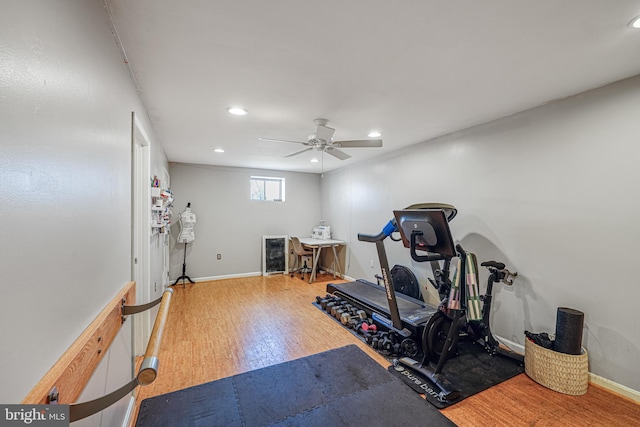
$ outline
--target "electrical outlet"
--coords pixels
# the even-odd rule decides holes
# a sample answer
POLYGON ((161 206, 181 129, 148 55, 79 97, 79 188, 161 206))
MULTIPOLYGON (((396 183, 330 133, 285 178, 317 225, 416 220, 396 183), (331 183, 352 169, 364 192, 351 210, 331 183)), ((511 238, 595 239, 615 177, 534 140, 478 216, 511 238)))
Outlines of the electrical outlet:
POLYGON ((221 254, 217 254, 217 260, 221 260, 221 254))
POLYGON ((374 268, 374 261, 372 258, 370 261, 370 268, 374 268))
POLYGON ((157 282, 154 282, 154 292, 157 292, 157 282))

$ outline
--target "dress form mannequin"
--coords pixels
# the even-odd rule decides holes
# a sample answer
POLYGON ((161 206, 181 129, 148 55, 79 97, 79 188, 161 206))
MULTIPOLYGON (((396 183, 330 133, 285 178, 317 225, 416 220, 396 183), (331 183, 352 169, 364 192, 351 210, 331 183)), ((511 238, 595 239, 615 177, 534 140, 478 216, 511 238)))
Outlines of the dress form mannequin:
POLYGON ((179 216, 180 231, 177 239, 177 243, 184 243, 184 254, 182 275, 172 284, 175 285, 181 280, 183 281, 183 287, 185 284, 185 279, 192 283, 196 283, 186 275, 186 256, 187 244, 193 242, 195 239, 194 227, 196 222, 196 214, 192 212, 190 204, 189 202, 185 209, 179 216))
POLYGON ((177 239, 177 243, 192 243, 195 239, 194 228, 196 221, 196 214, 192 212, 190 205, 189 202, 184 211, 179 214, 180 232, 177 239))

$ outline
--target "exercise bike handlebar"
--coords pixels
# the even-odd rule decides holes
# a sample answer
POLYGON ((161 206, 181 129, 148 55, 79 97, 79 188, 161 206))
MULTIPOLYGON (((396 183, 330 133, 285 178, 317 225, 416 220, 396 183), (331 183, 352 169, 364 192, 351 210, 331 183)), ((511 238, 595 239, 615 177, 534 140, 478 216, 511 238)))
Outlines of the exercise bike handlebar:
POLYGON ((376 242, 384 240, 386 237, 390 236, 393 232, 397 231, 397 224, 395 219, 392 219, 385 225, 381 232, 376 235, 373 235, 358 233, 358 240, 368 242, 376 242))

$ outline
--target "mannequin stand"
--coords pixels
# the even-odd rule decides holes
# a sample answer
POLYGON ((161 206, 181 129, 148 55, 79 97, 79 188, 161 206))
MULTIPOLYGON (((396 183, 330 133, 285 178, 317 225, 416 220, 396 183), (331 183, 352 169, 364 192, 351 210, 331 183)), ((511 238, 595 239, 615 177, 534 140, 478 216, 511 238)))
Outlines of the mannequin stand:
POLYGON ((183 264, 182 275, 174 282, 173 286, 175 286, 181 279, 183 282, 183 287, 187 286, 185 285, 185 279, 189 281, 191 284, 195 283, 190 277, 186 275, 186 257, 187 243, 185 243, 184 246, 184 253, 183 264))

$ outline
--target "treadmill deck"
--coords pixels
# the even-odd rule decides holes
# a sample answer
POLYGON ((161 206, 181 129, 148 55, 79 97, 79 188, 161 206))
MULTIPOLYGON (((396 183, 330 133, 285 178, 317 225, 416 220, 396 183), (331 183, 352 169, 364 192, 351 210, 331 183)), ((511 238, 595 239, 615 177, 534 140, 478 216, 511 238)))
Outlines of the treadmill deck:
MULTIPOLYGON (((390 316, 386 294, 384 287, 378 285, 364 280, 358 280, 353 282, 334 284, 332 283, 327 285, 327 292, 332 294, 336 293, 347 298, 360 303, 371 310, 375 311, 388 317, 390 316)), ((395 293, 399 312, 402 321, 410 324, 415 327, 424 325, 436 312, 437 308, 420 301, 397 292, 395 293)))

